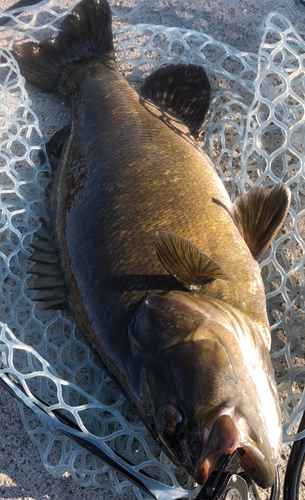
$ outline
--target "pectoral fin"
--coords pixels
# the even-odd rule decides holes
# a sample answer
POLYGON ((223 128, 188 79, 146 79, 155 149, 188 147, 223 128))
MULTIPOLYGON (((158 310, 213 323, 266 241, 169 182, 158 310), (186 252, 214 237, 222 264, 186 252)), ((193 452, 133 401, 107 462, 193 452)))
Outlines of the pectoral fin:
POLYGON ((254 187, 248 192, 237 198, 230 209, 230 214, 255 259, 259 259, 271 243, 277 232, 281 226, 286 216, 290 203, 290 199, 291 195, 290 190, 285 184, 277 184, 271 190, 266 190, 261 186, 254 187))
POLYGON ((200 291, 202 286, 215 279, 229 280, 233 279, 221 268, 219 264, 199 250, 199 248, 185 238, 176 234, 163 231, 155 233, 155 246, 158 257, 164 268, 188 289, 192 291, 200 291))

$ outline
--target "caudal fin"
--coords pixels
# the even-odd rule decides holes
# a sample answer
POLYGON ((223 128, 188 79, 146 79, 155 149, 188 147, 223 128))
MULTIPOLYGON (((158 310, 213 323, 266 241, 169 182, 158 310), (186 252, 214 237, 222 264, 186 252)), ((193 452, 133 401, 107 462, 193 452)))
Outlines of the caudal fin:
POLYGON ((57 37, 53 39, 47 39, 39 43, 27 42, 13 47, 13 54, 20 68, 21 73, 27 81, 45 90, 58 91, 68 70, 75 65, 94 58, 102 60, 114 60, 114 54, 111 24, 111 12, 107 0, 82 0, 64 20, 60 27, 60 31, 57 37))

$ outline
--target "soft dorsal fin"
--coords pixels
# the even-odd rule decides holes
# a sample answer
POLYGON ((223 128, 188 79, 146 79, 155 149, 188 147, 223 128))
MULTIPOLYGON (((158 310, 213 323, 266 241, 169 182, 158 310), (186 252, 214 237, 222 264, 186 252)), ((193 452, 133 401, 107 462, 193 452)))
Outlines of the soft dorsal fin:
POLYGON ((249 248, 254 258, 257 259, 262 255, 271 243, 282 224, 289 208, 291 195, 290 190, 286 185, 281 183, 276 185, 271 190, 266 190, 261 186, 254 187, 248 192, 237 198, 229 210, 232 217, 236 225, 249 248))
POLYGON ((210 83, 203 67, 191 64, 187 65, 181 64, 176 65, 171 65, 160 69, 151 74, 145 81, 141 91, 144 98, 149 99, 158 106, 177 115, 188 128, 195 137, 203 122, 211 100, 210 83))
POLYGON ((218 279, 227 280, 233 279, 223 270, 219 264, 199 250, 199 248, 185 238, 174 233, 162 231, 155 233, 155 246, 158 257, 160 261, 167 271, 171 274, 187 288, 192 291, 200 291, 201 287, 212 280, 218 279))

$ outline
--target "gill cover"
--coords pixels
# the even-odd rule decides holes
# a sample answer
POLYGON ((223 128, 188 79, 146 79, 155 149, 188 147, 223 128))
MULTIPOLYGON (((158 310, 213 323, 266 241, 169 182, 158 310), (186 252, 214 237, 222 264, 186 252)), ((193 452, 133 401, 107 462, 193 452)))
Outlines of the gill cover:
POLYGON ((163 443, 166 451, 175 464, 183 466, 199 483, 204 482, 212 471, 220 466, 226 455, 240 448, 246 452, 241 463, 247 473, 262 487, 268 487, 275 482, 275 464, 278 460, 281 438, 281 431, 278 402, 272 366, 264 342, 264 336, 257 325, 252 327, 250 321, 239 311, 221 301, 205 296, 187 292, 174 291, 163 295, 151 294, 146 297, 137 313, 129 330, 129 338, 135 353, 144 358, 142 378, 145 382, 145 389, 140 405, 153 415, 154 422, 150 429, 157 439, 163 443), (170 418, 177 413, 182 418, 175 422, 170 418))

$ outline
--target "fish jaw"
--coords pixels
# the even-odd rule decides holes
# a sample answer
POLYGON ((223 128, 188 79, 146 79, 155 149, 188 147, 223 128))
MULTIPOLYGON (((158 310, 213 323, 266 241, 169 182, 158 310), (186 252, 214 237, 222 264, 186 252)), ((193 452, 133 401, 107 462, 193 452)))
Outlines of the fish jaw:
POLYGON ((211 434, 205 426, 203 439, 208 440, 205 447, 204 460, 201 459, 199 464, 197 474, 200 483, 205 483, 212 471, 218 469, 225 457, 233 452, 240 447, 241 435, 233 420, 229 414, 224 414, 218 417, 213 427, 212 433, 211 434))
MULTIPOLYGON (((184 451, 179 455, 176 449, 176 455, 185 468, 194 478, 198 484, 204 484, 212 472, 219 469, 227 456, 238 450, 241 457, 240 466, 261 488, 268 488, 274 484, 276 472, 275 468, 277 461, 272 452, 269 442, 263 429, 259 439, 253 440, 243 429, 236 408, 220 407, 214 409, 205 417, 195 417, 189 420, 187 429, 180 433, 181 437, 180 449, 184 451), (184 462, 182 455, 187 458, 184 462)), ((249 434, 254 432, 249 428, 249 434)), ((172 457, 173 461, 177 463, 176 459, 172 457)))
MULTIPOLYGON (((134 320, 131 336, 137 353, 146 352, 144 367, 146 402, 149 398, 149 411, 154 414, 154 424, 150 430, 164 446, 164 450, 177 466, 185 468, 198 483, 204 483, 212 471, 219 468, 227 455, 239 449, 243 455, 240 465, 258 485, 265 488, 271 486, 275 479, 275 466, 278 460, 281 444, 280 412, 272 367, 261 330, 248 327, 251 322, 232 307, 214 299, 183 292, 171 292, 166 295, 152 295, 147 296, 134 320), (184 418, 177 425, 177 431, 169 433, 160 420, 160 408, 167 405, 174 406, 184 418), (246 348, 251 351, 245 357, 243 352, 246 348)), ((141 403, 142 409, 148 403, 141 403)))
MULTIPOLYGON (((194 345, 177 346, 160 358, 159 365, 167 368, 165 376, 158 376, 158 361, 154 359, 154 376, 152 367, 148 378, 152 385, 147 392, 153 400, 151 405, 155 410, 155 428, 166 452, 177 466, 183 467, 199 484, 203 484, 214 470, 219 469, 226 456, 237 450, 244 453, 240 464, 244 471, 262 488, 267 488, 273 485, 275 480, 275 468, 280 450, 281 432, 278 417, 273 424, 278 429, 276 441, 272 442, 264 421, 264 413, 266 409, 260 407, 259 401, 251 391, 255 389, 250 385, 248 400, 239 395, 245 393, 244 382, 237 381, 225 362, 224 351, 216 342, 209 339, 207 342, 198 342, 194 349, 194 345), (177 426, 177 433, 168 433, 158 419, 159 408, 168 400, 183 414, 183 422, 177 426), (197 390, 192 387, 197 384, 202 386, 201 374, 207 374, 211 369, 212 363, 219 368, 219 379, 208 377, 205 384, 206 390, 197 390), (210 366, 206 366, 207 358, 203 359, 205 366, 201 372, 198 360, 206 355, 207 349, 212 353, 210 366), (163 387, 159 398, 152 397, 157 387, 163 387), (197 366, 195 373, 191 367, 191 359, 197 355, 195 362, 197 366), (174 373, 175 380, 168 383, 170 373, 174 373), (181 360, 181 371, 178 367, 181 360), (222 368, 219 361, 223 363, 222 368)), ((277 402, 271 400, 271 404, 277 413, 277 402)))
MULTIPOLYGON (((225 411, 216 421, 206 443, 204 455, 199 462, 196 471, 197 483, 204 484, 211 472, 220 468, 226 456, 237 450, 239 450, 242 457, 240 463, 241 468, 262 488, 267 488, 273 485, 275 480, 275 465, 268 446, 262 445, 263 451, 260 450, 251 440, 238 426, 234 421, 234 417, 230 416, 231 411, 225 411)), ((207 432, 203 438, 207 440, 207 432)))

